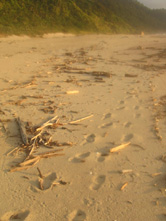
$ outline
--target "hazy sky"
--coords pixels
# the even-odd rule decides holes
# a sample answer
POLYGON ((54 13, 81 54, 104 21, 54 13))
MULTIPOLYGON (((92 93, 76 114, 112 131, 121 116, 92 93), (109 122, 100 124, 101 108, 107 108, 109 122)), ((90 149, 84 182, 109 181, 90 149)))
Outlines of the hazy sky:
POLYGON ((166 10, 166 0, 137 0, 142 3, 146 6, 152 8, 165 8, 166 10))

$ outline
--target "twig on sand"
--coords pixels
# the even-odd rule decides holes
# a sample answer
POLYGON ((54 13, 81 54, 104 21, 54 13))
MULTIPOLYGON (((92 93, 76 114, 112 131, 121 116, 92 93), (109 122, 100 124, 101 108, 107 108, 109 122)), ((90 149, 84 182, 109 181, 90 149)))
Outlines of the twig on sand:
POLYGON ((44 177, 42 174, 40 169, 39 168, 38 166, 37 169, 39 173, 39 177, 43 179, 44 177))
POLYGON ((26 170, 34 166, 38 163, 40 159, 36 160, 33 164, 26 166, 21 166, 20 168, 20 166, 12 168, 9 172, 14 172, 19 171, 26 170))
POLYGON ((40 178, 39 176, 39 186, 41 190, 44 190, 43 182, 44 182, 43 178, 40 178))
POLYGON ((19 171, 28 169, 36 165, 41 159, 46 158, 50 158, 56 156, 61 156, 65 155, 63 153, 59 154, 58 154, 55 152, 61 151, 64 149, 60 149, 58 150, 52 151, 43 153, 36 155, 32 156, 32 158, 24 161, 22 163, 18 163, 20 164, 16 167, 15 167, 9 171, 12 172, 19 171))
POLYGON ((131 142, 128 142, 128 143, 120 145, 111 149, 110 150, 111 153, 117 152, 123 149, 131 144, 131 142))
POLYGON ((88 116, 87 116, 74 121, 72 121, 68 123, 64 123, 63 125, 72 124, 74 124, 85 120, 93 117, 94 115, 93 114, 88 116))
POLYGON ((128 184, 128 182, 127 182, 123 184, 120 190, 121 190, 121 191, 125 189, 125 188, 128 184))
POLYGON ((80 92, 78 90, 74 90, 72 91, 68 91, 65 93, 69 95, 70 94, 78 94, 80 92))
MULTIPOLYGON (((20 147, 18 147, 8 153, 7 155, 9 155, 14 152, 17 151, 22 151, 26 152, 26 158, 24 158, 24 160, 16 166, 9 171, 11 172, 20 171, 28 169, 32 167, 38 163, 41 159, 46 158, 50 158, 56 156, 62 156, 65 154, 63 153, 58 153, 56 152, 63 151, 63 149, 60 149, 52 151, 41 153, 34 155, 34 151, 41 145, 45 144, 50 144, 51 146, 57 143, 58 142, 52 142, 50 137, 48 138, 43 138, 45 131, 44 129, 49 126, 52 126, 52 128, 57 128, 54 126, 57 126, 59 120, 57 116, 56 116, 47 121, 35 130, 36 133, 37 131, 37 134, 31 138, 29 142, 28 143, 28 138, 26 135, 26 129, 24 126, 23 122, 22 122, 19 117, 17 120, 19 126, 22 139, 22 140, 24 144, 20 147)), ((71 147, 71 143, 63 143, 65 144, 61 144, 61 146, 64 145, 70 145, 71 147)), ((39 175, 40 174, 42 176, 40 171, 39 175)))
POLYGON ((11 155, 13 153, 18 150, 19 150, 20 147, 17 147, 11 150, 11 151, 7 153, 7 156, 11 155))
POLYGON ((58 119, 57 118, 59 118, 56 116, 50 119, 51 119, 44 123, 42 126, 36 129, 36 131, 40 131, 43 130, 45 127, 47 127, 53 124, 53 121, 55 121, 56 120, 56 122, 54 122, 54 123, 57 123, 58 122, 58 119), (57 120, 56 119, 57 119, 57 120))
POLYGON ((28 139, 26 134, 26 130, 24 124, 20 118, 18 116, 17 121, 17 122, 19 126, 21 137, 24 144, 24 145, 28 145, 28 139))

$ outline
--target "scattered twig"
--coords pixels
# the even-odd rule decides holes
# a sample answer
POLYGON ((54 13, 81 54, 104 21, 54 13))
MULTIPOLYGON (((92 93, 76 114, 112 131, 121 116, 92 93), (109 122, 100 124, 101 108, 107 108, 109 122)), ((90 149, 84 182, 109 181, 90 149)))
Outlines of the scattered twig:
POLYGON ((122 185, 121 190, 120 188, 121 191, 125 189, 125 188, 128 184, 128 182, 126 182, 126 183, 122 185))
POLYGON ((13 153, 18 150, 19 150, 19 147, 17 147, 15 148, 9 152, 8 151, 7 156, 11 155, 13 153))
POLYGON ((44 190, 43 181, 44 183, 43 178, 39 178, 39 186, 41 190, 44 190))
POLYGON ((75 91, 67 91, 66 94, 78 94, 80 92, 77 90, 73 90, 75 91))
POLYGON ((127 173, 132 173, 134 171, 131 169, 128 169, 120 171, 120 173, 124 174, 127 173))
POLYGON ((159 173, 155 173, 150 176, 154 177, 158 176, 162 174, 162 172, 157 172, 159 173))
MULTIPOLYGON (((44 123, 42 126, 36 129, 36 131, 40 131, 43 130, 44 128, 47 127, 53 124, 53 121, 55 121, 56 120, 56 124, 58 122, 59 119, 56 118, 59 118, 56 116, 50 119, 50 120, 44 123), (56 119, 57 119, 57 120, 56 119)), ((55 123, 55 122, 54 122, 55 123)))
POLYGON ((22 140, 25 145, 28 145, 28 139, 26 135, 26 130, 24 124, 18 116, 17 120, 19 127, 22 140))
POLYGON ((132 143, 130 142, 128 142, 128 143, 120 145, 111 149, 110 150, 111 153, 118 152, 118 151, 123 149, 132 143))
POLYGON ((77 120, 69 122, 70 123, 65 123, 62 125, 70 124, 74 124, 82 121, 93 117, 95 115, 91 114, 93 115, 90 115, 86 117, 81 118, 77 120))
POLYGON ((44 176, 42 174, 40 169, 39 168, 38 166, 37 169, 39 173, 40 178, 42 178, 43 180, 44 176))

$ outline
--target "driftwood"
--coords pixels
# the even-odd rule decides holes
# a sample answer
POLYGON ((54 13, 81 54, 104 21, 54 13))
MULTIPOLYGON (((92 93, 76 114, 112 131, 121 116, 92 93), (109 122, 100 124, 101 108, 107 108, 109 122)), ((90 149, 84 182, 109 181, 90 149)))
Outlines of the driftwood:
POLYGON ((134 171, 131 169, 128 169, 120 171, 120 173, 124 174, 128 173, 132 173, 134 171))
POLYGON ((117 152, 123 149, 132 143, 130 142, 128 142, 128 143, 120 145, 111 149, 110 150, 111 153, 117 152))
POLYGON ((28 144, 28 139, 26 134, 26 130, 24 124, 18 116, 17 120, 17 124, 18 123, 21 136, 22 140, 24 144, 24 145, 28 145, 29 143, 28 144))
POLYGON ((95 115, 91 114, 93 115, 90 115, 86 117, 81 118, 77 120, 69 122, 70 123, 65 123, 62 125, 73 124, 74 124, 82 121, 93 117, 95 115))
POLYGON ((126 182, 126 183, 122 185, 121 190, 120 188, 121 191, 125 189, 125 188, 128 184, 128 182, 126 182))
POLYGON ((64 149, 60 149, 58 150, 52 151, 39 154, 35 156, 34 157, 33 155, 31 159, 28 159, 19 164, 18 166, 11 169, 10 172, 14 172, 19 171, 26 170, 36 165, 41 159, 46 158, 50 158, 56 156, 62 156, 65 154, 61 153, 59 154, 55 152, 61 151, 64 149))
POLYGON ((21 148, 19 147, 17 147, 15 148, 9 152, 7 153, 7 157, 8 156, 16 151, 17 151, 21 148))
POLYGON ((10 172, 14 172, 19 171, 26 170, 34 166, 39 162, 40 158, 33 163, 33 164, 26 166, 21 166, 20 168, 20 166, 12 168, 10 171, 10 172))
POLYGON ((49 121, 46 122, 42 126, 36 129, 36 131, 40 131, 43 130, 44 128, 53 125, 53 121, 55 121, 56 120, 56 122, 54 122, 54 123, 57 123, 60 120, 56 118, 59 118, 56 116, 50 119, 49 121), (56 119, 57 119, 57 120, 56 119))
POLYGON ((73 90, 75 91, 67 91, 66 94, 78 94, 80 92, 77 90, 73 90))
MULTIPOLYGON (((16 166, 11 169, 10 172, 20 171, 28 169, 36 165, 41 159, 46 158, 50 158, 56 156, 62 156, 65 154, 63 153, 56 153, 63 150, 64 149, 60 149, 52 151, 36 154, 34 156, 34 151, 41 145, 48 145, 53 146, 51 145, 62 146, 67 145, 71 147, 72 143, 65 142, 61 144, 60 144, 56 141, 52 141, 52 137, 47 137, 47 133, 44 129, 47 127, 56 128, 59 120, 57 116, 55 116, 43 124, 34 131, 33 130, 32 134, 37 133, 36 135, 31 138, 29 142, 28 143, 28 138, 26 135, 26 130, 24 124, 19 117, 17 119, 23 144, 21 147, 17 147, 13 150, 8 153, 7 155, 9 155, 16 151, 21 151, 25 152, 27 156, 25 157, 23 161, 16 166)), ((40 174, 42 177, 41 173, 40 174)))

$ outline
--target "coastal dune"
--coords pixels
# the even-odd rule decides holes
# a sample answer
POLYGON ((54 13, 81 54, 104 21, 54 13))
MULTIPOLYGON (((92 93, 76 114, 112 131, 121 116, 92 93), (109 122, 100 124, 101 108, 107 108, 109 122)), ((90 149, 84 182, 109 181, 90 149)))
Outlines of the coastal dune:
POLYGON ((0 39, 0 64, 1 68, 0 79, 0 196, 0 220, 57 220, 82 221, 103 220, 116 221, 165 220, 166 190, 166 97, 166 35, 162 34, 150 35, 83 35, 51 34, 33 38, 25 36, 21 37, 13 36, 0 39))

